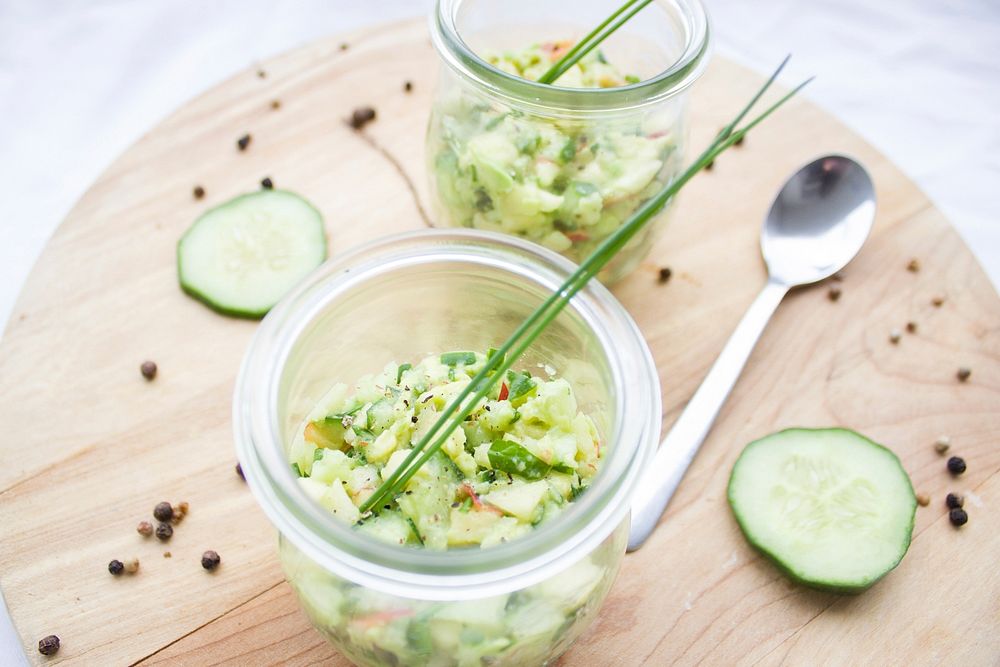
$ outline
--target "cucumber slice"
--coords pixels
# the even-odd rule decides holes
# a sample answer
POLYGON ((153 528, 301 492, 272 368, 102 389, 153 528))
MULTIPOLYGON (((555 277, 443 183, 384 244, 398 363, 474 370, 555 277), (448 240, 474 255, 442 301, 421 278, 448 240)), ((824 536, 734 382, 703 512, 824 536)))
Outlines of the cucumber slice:
POLYGON ((177 251, 179 282, 184 291, 220 313, 247 318, 262 318, 286 292, 326 259, 326 238, 321 214, 308 202, 292 192, 277 190, 263 190, 237 197, 204 213, 196 220, 179 241, 177 251))
POLYGON ((843 593, 856 593, 865 590, 898 565, 910 545, 916 502, 912 485, 898 458, 889 450, 852 431, 844 429, 809 429, 793 428, 773 434, 748 444, 734 465, 728 487, 728 501, 747 540, 777 564, 793 580, 811 587, 843 593))

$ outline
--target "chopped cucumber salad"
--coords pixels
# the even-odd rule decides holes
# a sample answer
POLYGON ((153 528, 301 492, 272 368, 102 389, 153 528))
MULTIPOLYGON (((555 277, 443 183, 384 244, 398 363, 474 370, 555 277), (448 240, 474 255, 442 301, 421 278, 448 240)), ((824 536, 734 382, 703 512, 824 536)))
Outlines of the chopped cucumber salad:
MULTIPOLYGON (((443 217, 449 224, 513 234, 538 243, 580 262, 604 239, 618 229, 642 203, 666 186, 681 168, 678 120, 674 114, 655 112, 612 115, 576 120, 530 115, 463 88, 441 96, 431 122, 428 145, 432 182, 443 217)), ((638 81, 635 77, 624 76, 596 49, 560 77, 556 85, 583 88, 615 87, 638 81)), ((538 78, 563 53, 567 44, 537 44, 522 50, 489 57, 489 61, 499 69, 529 79, 538 78)), ((634 242, 638 248, 651 242, 650 231, 634 242)))
POLYGON ((573 389, 565 379, 533 376, 525 371, 509 371, 487 399, 483 399, 443 446, 412 478, 397 499, 363 517, 358 508, 401 463, 450 402, 469 383, 488 358, 486 354, 461 351, 427 357, 415 365, 389 363, 381 373, 363 378, 350 390, 346 384, 336 384, 314 409, 289 448, 289 460, 305 493, 339 519, 376 538, 390 543, 441 550, 458 547, 489 547, 518 537, 561 514, 586 487, 599 468, 603 454, 600 436, 591 418, 579 411, 573 389))

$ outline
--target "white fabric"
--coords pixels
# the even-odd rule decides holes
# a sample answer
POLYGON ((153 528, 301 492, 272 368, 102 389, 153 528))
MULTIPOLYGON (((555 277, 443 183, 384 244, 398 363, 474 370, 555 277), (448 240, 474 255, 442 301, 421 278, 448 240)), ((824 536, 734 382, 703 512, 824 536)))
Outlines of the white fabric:
MULTIPOLYGON (((5 324, 27 274, 53 230, 79 197, 117 155, 177 106, 252 63, 322 36, 370 24, 426 14, 432 0, 212 0, 3 0, 0 4, 0 184, 3 218, 0 222, 0 330, 5 324)), ((839 117, 902 166, 950 217, 995 281, 1000 285, 1000 51, 1000 4, 994 0, 883 0, 706 0, 713 18, 719 52, 765 72, 790 51, 794 56, 786 82, 811 73, 819 76, 805 94, 839 117)), ((20 644, 0 620, 0 665, 18 664, 20 644)))

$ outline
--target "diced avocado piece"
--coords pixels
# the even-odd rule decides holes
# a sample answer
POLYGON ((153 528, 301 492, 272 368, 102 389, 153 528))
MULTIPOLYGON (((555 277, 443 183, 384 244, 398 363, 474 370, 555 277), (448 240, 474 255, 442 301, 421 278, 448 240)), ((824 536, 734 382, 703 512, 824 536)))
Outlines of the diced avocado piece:
POLYGON ((450 512, 450 518, 447 538, 449 546, 461 546, 481 543, 497 523, 502 517, 499 513, 483 510, 477 510, 463 511, 458 508, 452 508, 450 512))
POLYGON ((524 521, 530 522, 545 495, 548 491, 548 484, 544 481, 539 481, 518 485, 510 486, 506 488, 493 491, 481 498, 482 501, 500 509, 506 513, 514 516, 524 521))
POLYGON ((358 464, 357 460, 346 455, 343 451, 317 449, 323 455, 314 461, 310 475, 313 479, 330 485, 335 479, 347 479, 352 471, 358 464))

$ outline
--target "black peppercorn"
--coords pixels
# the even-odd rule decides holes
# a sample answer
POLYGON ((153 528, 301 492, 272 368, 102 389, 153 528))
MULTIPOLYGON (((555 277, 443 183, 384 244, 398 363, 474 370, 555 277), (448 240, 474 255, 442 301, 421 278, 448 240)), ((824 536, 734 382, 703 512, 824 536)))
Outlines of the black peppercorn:
POLYGON ((954 509, 961 508, 964 503, 964 499, 962 496, 952 493, 948 493, 946 497, 946 506, 950 509, 954 509))
POLYGON ((195 199, 202 199, 206 193, 204 187, 200 185, 196 185, 193 189, 193 195, 195 199))
POLYGON ((838 301, 842 293, 841 288, 836 286, 831 286, 828 291, 827 296, 830 301, 838 301))
POLYGON ((963 474, 966 470, 966 462, 960 457, 954 456, 948 459, 947 466, 948 471, 955 475, 963 474))
POLYGON ((966 382, 971 375, 971 370, 967 367, 962 367, 957 370, 956 376, 960 382, 966 382))
POLYGON ((152 361, 146 361, 141 364, 140 369, 142 375, 146 380, 151 381, 154 379, 157 373, 157 365, 152 361))
POLYGON ((174 510, 169 502, 160 502, 155 507, 153 511, 153 515, 158 521, 163 522, 170 521, 174 514, 174 510))
POLYGON ((247 148, 252 138, 250 134, 245 134, 238 139, 237 142, 238 149, 241 151, 245 151, 247 148))
POLYGON ((159 523, 155 530, 155 534, 157 538, 162 541, 167 541, 172 537, 173 531, 172 526, 168 523, 159 523))
POLYGON ((208 550, 203 553, 201 560, 202 567, 206 570, 211 571, 217 568, 221 562, 221 558, 218 553, 213 550, 208 550))
POLYGON ((369 106, 361 107, 354 110, 349 123, 352 128, 359 129, 376 118, 376 113, 375 109, 369 106))
POLYGON ((60 640, 58 636, 54 635, 50 635, 45 637, 38 642, 38 650, 43 655, 49 656, 57 653, 60 647, 60 640))
POLYGON ((272 179, 270 177, 266 177, 261 180, 261 187, 266 190, 270 190, 274 187, 272 179))
POLYGON ((658 274, 658 280, 661 284, 669 281, 672 275, 672 270, 668 267, 660 267, 658 274))
POLYGON ((404 84, 404 91, 408 93, 412 91, 413 87, 413 85, 412 81, 407 80, 404 84))
POLYGON ((108 568, 109 572, 113 575, 117 576, 121 574, 124 570, 124 565, 120 560, 115 559, 109 562, 108 568))
POLYGON ((949 519, 952 524, 957 527, 961 526, 967 523, 968 519, 968 516, 965 510, 961 508, 954 508, 949 511, 949 519))

